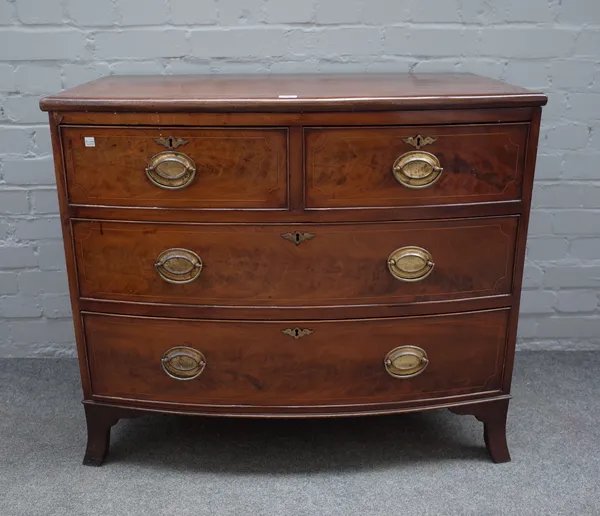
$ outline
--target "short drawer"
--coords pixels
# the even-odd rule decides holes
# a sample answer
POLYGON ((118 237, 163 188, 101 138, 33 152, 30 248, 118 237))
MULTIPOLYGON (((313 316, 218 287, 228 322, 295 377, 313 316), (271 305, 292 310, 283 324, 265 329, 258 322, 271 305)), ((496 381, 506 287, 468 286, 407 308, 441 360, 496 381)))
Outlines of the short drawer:
POLYGON ((521 199, 525 153, 529 124, 514 124, 395 127, 339 128, 309 128, 305 129, 306 208, 364 208, 476 203, 513 200, 521 199))
POLYGON ((83 319, 94 395, 140 400, 200 404, 258 405, 262 406, 372 403, 383 403, 499 390, 501 385, 509 309, 448 315, 369 320, 333 321, 259 322, 182 320, 84 314, 83 319))
POLYGON ((73 221, 73 229, 80 295, 89 298, 155 303, 167 303, 216 306, 313 306, 397 304, 511 294, 515 243, 518 217, 511 217, 392 223, 293 225, 230 225, 141 223, 98 221, 73 221))
POLYGON ((284 209, 287 205, 287 129, 253 129, 134 128, 64 127, 62 131, 69 201, 74 204, 140 207, 215 209, 284 209))

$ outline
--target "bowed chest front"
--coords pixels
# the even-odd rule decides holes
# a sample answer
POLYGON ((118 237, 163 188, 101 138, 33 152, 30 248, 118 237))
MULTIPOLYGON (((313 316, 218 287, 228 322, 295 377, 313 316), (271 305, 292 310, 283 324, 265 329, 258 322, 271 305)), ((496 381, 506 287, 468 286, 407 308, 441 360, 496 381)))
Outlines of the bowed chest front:
POLYGON ((321 417, 387 414, 442 408, 476 416, 484 425, 485 441, 494 462, 509 461, 505 430, 515 346, 526 239, 541 112, 546 96, 482 77, 455 74, 278 76, 261 77, 207 76, 108 77, 41 100, 42 109, 49 111, 61 214, 88 429, 86 464, 100 465, 107 453, 111 426, 120 419, 148 411, 185 414, 260 417, 321 417))

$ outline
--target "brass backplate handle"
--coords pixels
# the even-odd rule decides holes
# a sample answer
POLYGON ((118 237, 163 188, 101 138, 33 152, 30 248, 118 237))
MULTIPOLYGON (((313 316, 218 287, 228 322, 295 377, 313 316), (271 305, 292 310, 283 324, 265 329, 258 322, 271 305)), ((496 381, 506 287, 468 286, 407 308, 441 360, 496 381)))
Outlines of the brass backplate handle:
POLYGON ((162 279, 170 283, 179 284, 184 284, 189 283, 195 280, 199 277, 203 267, 203 263, 201 259, 197 254, 190 250, 178 248, 172 248, 164 251, 158 256, 155 265, 156 271, 162 279))
POLYGON ((407 345, 395 348, 388 353, 384 360, 384 366, 389 375, 395 378, 405 379, 412 378, 422 373, 430 363, 426 351, 419 347, 407 345))
POLYGON ((411 282, 420 281, 426 278, 433 270, 435 265, 433 261, 432 256, 427 250, 419 247, 410 246, 397 249, 389 256, 387 264, 389 270, 393 277, 399 280, 411 282))
POLYGON ((393 174, 396 180, 405 187, 414 189, 430 187, 441 177, 443 170, 437 157, 429 152, 421 151, 411 151, 404 154, 397 159, 393 166, 393 174))
POLYGON ((150 181, 156 186, 163 189, 172 190, 182 189, 188 187, 194 180, 196 173, 196 168, 195 164, 191 158, 183 153, 172 151, 166 151, 155 155, 150 160, 146 170, 146 174, 150 181))
POLYGON ((170 349, 164 353, 161 362, 162 369, 170 377, 177 380, 192 380, 201 375, 206 366, 206 358, 201 352, 195 349, 183 346, 179 346, 170 349))

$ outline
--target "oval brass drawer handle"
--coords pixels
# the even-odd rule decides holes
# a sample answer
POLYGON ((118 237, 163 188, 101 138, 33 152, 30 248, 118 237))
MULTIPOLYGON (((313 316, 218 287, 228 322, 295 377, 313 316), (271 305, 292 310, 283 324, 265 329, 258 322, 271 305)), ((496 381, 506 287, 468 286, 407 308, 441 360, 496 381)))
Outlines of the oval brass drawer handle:
POLYGON ((161 361, 161 365, 165 373, 172 378, 179 380, 192 380, 201 375, 206 366, 206 358, 201 352, 192 348, 182 346, 178 346, 170 349, 164 353, 161 361))
POLYGON ((156 186, 163 189, 174 190, 186 188, 191 184, 194 179, 196 172, 196 166, 192 159, 183 153, 171 151, 166 151, 155 155, 150 160, 146 172, 147 176, 152 183, 156 186))
POLYGON ((414 346, 401 346, 390 351, 386 356, 384 360, 384 365, 387 372, 395 378, 405 379, 414 377, 422 373, 426 368, 429 363, 426 351, 421 348, 414 346))
POLYGON ((443 170, 437 157, 429 152, 421 151, 411 151, 404 154, 397 159, 393 166, 393 174, 395 178, 399 183, 408 188, 423 188, 431 186, 441 177, 443 170))
POLYGON ((397 249, 390 255, 387 262, 390 273, 397 279, 403 281, 419 281, 424 279, 432 272, 435 265, 429 252, 425 249, 418 247, 410 246, 397 249))
POLYGON ((161 278, 170 283, 181 284, 190 283, 199 277, 203 267, 203 263, 200 257, 192 251, 185 249, 174 248, 163 251, 158 257, 155 266, 157 272, 161 278))

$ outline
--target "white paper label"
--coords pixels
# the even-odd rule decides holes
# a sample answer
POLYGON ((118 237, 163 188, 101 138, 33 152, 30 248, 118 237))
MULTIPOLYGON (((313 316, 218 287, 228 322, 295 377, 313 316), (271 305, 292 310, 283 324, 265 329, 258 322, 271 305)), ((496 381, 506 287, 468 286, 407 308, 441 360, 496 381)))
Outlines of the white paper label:
POLYGON ((283 99, 297 99, 298 97, 298 95, 279 95, 278 98, 283 99))
POLYGON ((95 138, 93 137, 84 137, 84 143, 85 147, 95 147, 95 138))

